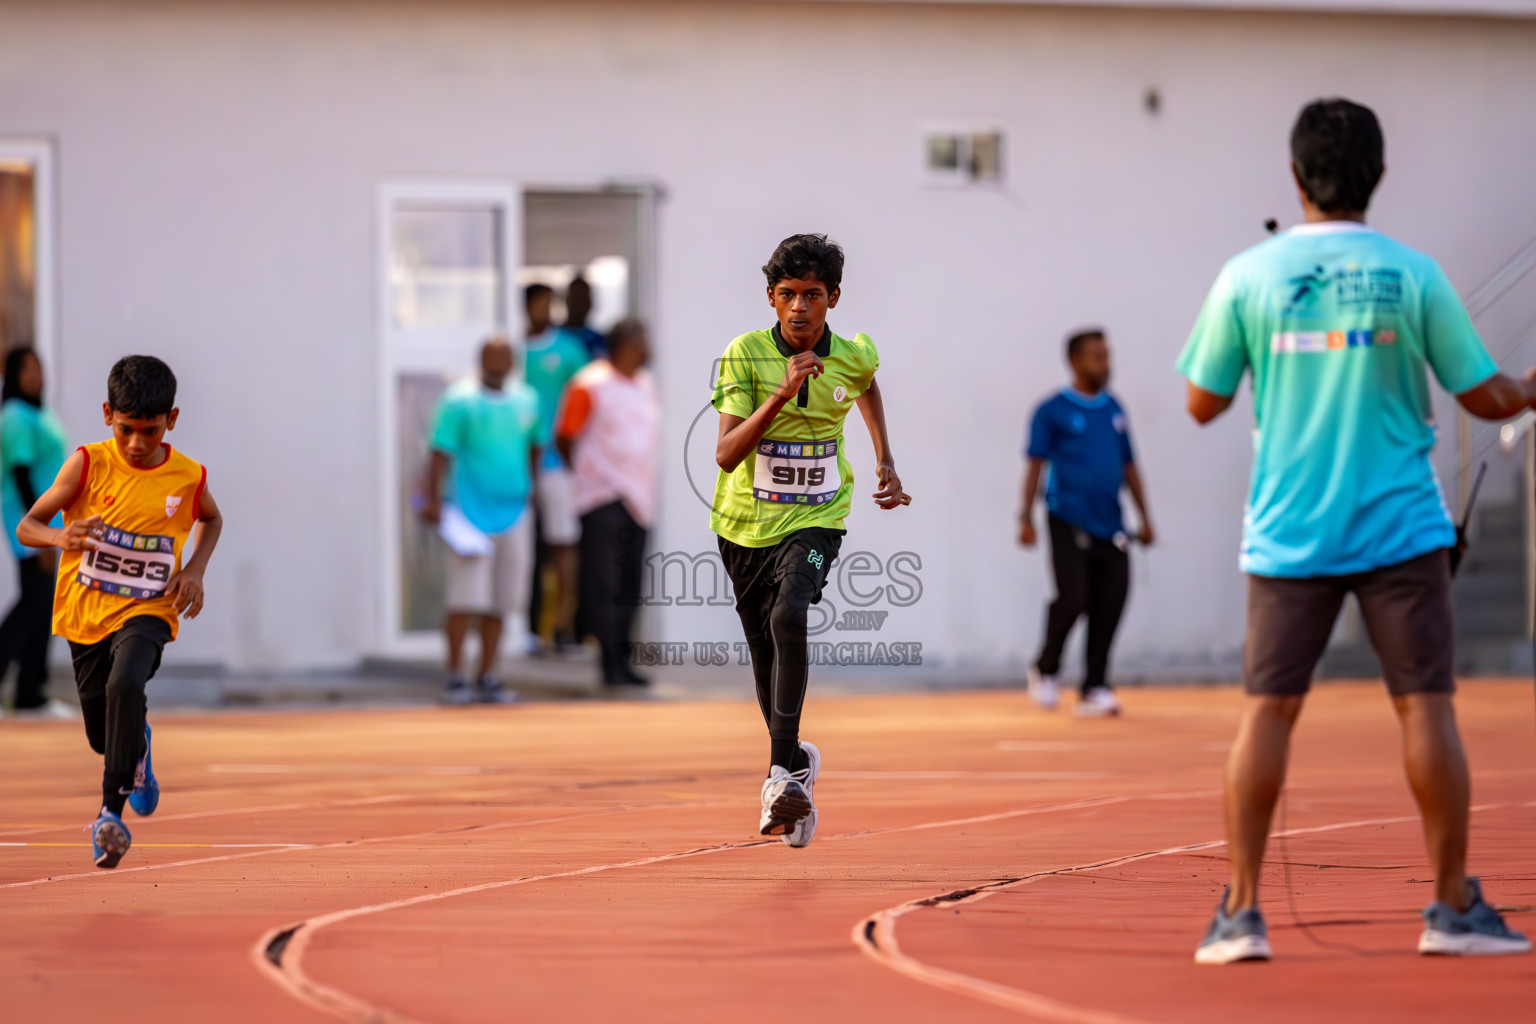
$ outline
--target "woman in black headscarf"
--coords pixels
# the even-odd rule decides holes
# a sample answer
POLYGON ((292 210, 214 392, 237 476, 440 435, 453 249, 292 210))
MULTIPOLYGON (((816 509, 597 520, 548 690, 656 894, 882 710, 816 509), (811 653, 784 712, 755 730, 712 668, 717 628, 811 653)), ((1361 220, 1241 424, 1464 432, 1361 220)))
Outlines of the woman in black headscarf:
POLYGON ((62 717, 69 714, 67 705, 48 699, 46 691, 56 560, 55 552, 21 546, 15 537, 16 526, 43 491, 50 487, 66 459, 65 434, 56 416, 43 405, 44 379, 41 362, 32 348, 20 347, 6 353, 3 384, 0 388, 0 514, 18 564, 20 597, 0 626, 0 678, 14 661, 20 663, 13 710, 23 717, 62 717))

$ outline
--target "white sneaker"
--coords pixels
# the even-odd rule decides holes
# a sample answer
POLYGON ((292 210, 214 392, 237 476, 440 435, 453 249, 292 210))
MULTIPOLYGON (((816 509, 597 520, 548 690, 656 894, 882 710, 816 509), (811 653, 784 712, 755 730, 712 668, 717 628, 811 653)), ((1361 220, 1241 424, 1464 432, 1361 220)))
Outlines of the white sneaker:
POLYGON ((1059 704, 1060 694, 1059 684, 1054 676, 1042 675, 1036 667, 1032 666, 1028 669, 1028 691, 1030 696, 1038 706, 1045 710, 1055 710, 1059 704))
POLYGON ((56 699, 49 699, 46 703, 34 708, 12 710, 11 717, 20 720, 29 720, 36 721, 51 720, 56 721, 71 720, 77 717, 77 713, 71 705, 56 699))
POLYGON ((819 749, 813 744, 801 741, 800 746, 808 758, 808 767, 799 771, 790 773, 792 778, 802 785, 811 804, 810 811, 782 836, 783 842, 792 847, 798 848, 805 847, 814 837, 817 829, 818 813, 814 803, 814 787, 819 775, 821 760, 819 749))
POLYGON ((761 794, 762 811, 760 821, 760 834, 787 837, 814 808, 804 784, 795 775, 805 776, 805 772, 792 773, 780 765, 773 765, 762 787, 761 794))
POLYGON ((1113 690, 1106 686, 1092 688, 1076 705, 1076 714, 1080 717, 1104 717, 1120 715, 1121 706, 1113 690))

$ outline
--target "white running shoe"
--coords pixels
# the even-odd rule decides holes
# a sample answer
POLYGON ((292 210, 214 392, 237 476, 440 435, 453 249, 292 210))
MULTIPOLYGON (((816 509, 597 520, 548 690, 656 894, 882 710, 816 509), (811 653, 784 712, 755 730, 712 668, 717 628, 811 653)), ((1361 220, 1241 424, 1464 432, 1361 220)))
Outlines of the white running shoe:
POLYGON ((809 762, 807 767, 799 771, 790 773, 792 778, 802 785, 811 804, 810 811, 782 836, 783 842, 791 847, 800 848, 805 847, 815 837, 818 820, 818 813, 814 803, 814 787, 819 775, 821 756, 817 747, 810 743, 802 741, 799 746, 805 753, 809 762))
POLYGON ((1113 690, 1106 686, 1092 688, 1086 696, 1080 699, 1076 707, 1076 714, 1080 717, 1106 717, 1120 715, 1121 705, 1113 690))
POLYGON ((1059 684, 1054 676, 1042 675, 1036 667, 1030 666, 1027 674, 1029 695, 1039 707, 1045 710, 1055 710, 1059 704, 1060 694, 1059 684))
POLYGON ((50 720, 56 721, 71 720, 79 716, 76 711, 71 705, 51 697, 46 703, 35 708, 21 709, 13 709, 11 717, 17 720, 45 721, 50 720))
POLYGON ((761 794, 762 811, 760 821, 760 834, 767 836, 787 836, 813 809, 809 794, 804 785, 796 776, 806 773, 793 773, 779 765, 773 765, 762 787, 761 794))

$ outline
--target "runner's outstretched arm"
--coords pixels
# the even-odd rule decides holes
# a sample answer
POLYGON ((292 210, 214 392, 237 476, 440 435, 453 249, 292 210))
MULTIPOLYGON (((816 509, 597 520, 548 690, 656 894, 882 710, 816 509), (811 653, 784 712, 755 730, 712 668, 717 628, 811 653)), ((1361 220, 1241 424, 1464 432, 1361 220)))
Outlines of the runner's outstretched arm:
POLYGON ((91 529, 104 524, 100 516, 95 516, 74 522, 60 530, 48 525, 58 513, 74 502, 86 467, 84 453, 77 450, 65 462, 52 485, 40 497, 18 525, 17 538, 23 545, 36 548, 60 548, 67 551, 91 550, 98 546, 90 536, 91 529))
POLYGON ((901 482, 894 465, 894 458, 891 453, 881 394, 876 380, 872 377, 867 389, 856 401, 870 434, 877 459, 877 476, 880 487, 873 495, 877 505, 885 510, 910 504, 911 497, 903 491, 901 482))
POLYGON ((790 401, 796 399, 801 384, 809 377, 819 377, 824 369, 822 362, 813 352, 800 352, 789 360, 783 378, 770 394, 766 401, 747 418, 721 413, 716 455, 718 468, 731 473, 763 438, 780 410, 790 401))

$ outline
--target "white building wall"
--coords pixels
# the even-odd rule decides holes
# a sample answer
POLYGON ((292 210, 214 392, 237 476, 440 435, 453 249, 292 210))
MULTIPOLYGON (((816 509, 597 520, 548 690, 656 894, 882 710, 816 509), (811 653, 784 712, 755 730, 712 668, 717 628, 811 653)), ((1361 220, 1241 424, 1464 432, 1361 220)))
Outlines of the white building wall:
MULTIPOLYGON (((658 218, 657 354, 667 404, 665 506, 655 543, 662 551, 711 551, 714 540, 684 472, 684 435, 707 400, 711 361, 735 334, 770 322, 758 267, 784 234, 825 229, 848 248, 849 268, 834 328, 877 340, 897 462, 914 504, 895 514, 873 508, 869 448, 857 416, 849 420, 859 497, 844 550, 919 553, 924 597, 868 638, 921 641, 929 659, 990 665, 1021 661, 1034 647, 1048 584, 1044 557, 1014 544, 1023 424, 1035 401, 1064 381, 1060 339, 1075 324, 1106 324, 1163 542, 1144 558, 1119 648, 1127 663, 1192 665, 1240 645, 1243 593, 1235 558, 1249 456, 1246 406, 1205 432, 1188 423, 1173 361, 1209 283, 1225 257, 1261 238, 1264 217, 1297 217, 1285 167, 1287 129, 1301 103, 1341 93, 1375 106, 1387 130, 1389 171, 1374 212, 1377 225, 1438 256, 1460 288, 1471 289, 1536 232, 1530 186, 1536 146, 1536 26, 1531 21, 903 5, 592 3, 7 4, 0 11, 0 134, 52 136, 59 155, 61 329, 58 406, 75 441, 99 438, 105 371, 124 352, 155 351, 181 376, 183 422, 173 439, 206 464, 229 525, 209 578, 208 610, 173 649, 177 660, 272 668, 346 664, 381 644, 379 551, 375 187, 390 179, 501 180, 533 185, 643 178, 666 189, 658 218), (1008 133, 1006 189, 931 190, 918 182, 920 129, 936 121, 993 121, 1008 133), (1149 85, 1162 92, 1162 113, 1149 117, 1141 100, 1149 85)), ((730 609, 670 607, 650 616, 651 639, 734 640, 738 631, 730 609)), ((714 420, 708 415, 688 464, 708 476, 714 420)))

